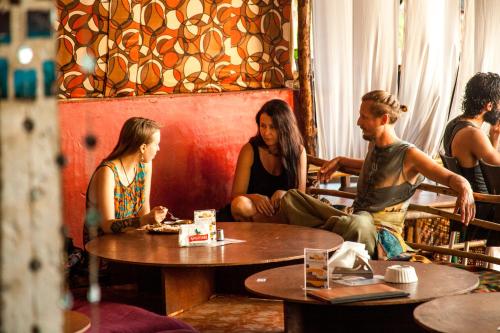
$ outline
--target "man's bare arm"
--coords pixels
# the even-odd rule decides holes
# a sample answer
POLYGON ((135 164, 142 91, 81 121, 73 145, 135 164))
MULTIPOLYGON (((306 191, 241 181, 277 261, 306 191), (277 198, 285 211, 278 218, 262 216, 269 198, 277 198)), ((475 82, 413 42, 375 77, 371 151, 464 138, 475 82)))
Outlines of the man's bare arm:
POLYGON ((408 179, 412 179, 419 173, 432 180, 449 187, 458 193, 455 209, 455 213, 460 212, 462 218, 461 222, 466 225, 475 217, 475 207, 473 195, 473 192, 469 183, 465 178, 450 171, 439 165, 427 155, 418 149, 416 148, 410 148, 407 153, 405 160, 405 171, 408 179))
POLYGON ((472 153, 477 160, 481 159, 486 162, 493 165, 500 165, 500 153, 494 145, 498 146, 498 135, 491 136, 491 130, 489 139, 480 129, 475 129, 472 133, 469 142, 471 143, 470 146, 472 153))
POLYGON ((318 173, 318 177, 321 182, 329 181, 334 173, 343 167, 348 169, 361 170, 364 160, 360 159, 356 159, 344 157, 339 156, 325 163, 321 168, 318 173))
POLYGON ((488 136, 491 143, 494 149, 497 150, 499 145, 500 137, 500 120, 494 125, 490 125, 489 136, 488 136))

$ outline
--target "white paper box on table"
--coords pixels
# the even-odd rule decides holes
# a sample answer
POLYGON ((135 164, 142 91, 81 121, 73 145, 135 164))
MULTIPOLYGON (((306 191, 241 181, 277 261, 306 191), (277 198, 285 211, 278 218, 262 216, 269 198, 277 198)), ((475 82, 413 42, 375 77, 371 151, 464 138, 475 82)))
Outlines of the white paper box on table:
POLYGON ((180 226, 179 237, 179 244, 181 247, 188 246, 194 246, 210 244, 211 243, 210 236, 210 224, 187 224, 180 226))

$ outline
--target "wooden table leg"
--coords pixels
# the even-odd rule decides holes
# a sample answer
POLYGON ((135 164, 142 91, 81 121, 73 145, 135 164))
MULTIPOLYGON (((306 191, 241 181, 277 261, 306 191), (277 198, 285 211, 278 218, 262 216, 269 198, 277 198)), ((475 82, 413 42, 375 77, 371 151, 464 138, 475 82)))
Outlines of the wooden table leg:
POLYGON ((300 333, 304 332, 303 328, 304 328, 303 320, 302 307, 300 304, 291 302, 284 301, 284 315, 285 333, 300 333))
POLYGON ((179 311, 186 310, 196 305, 202 304, 210 298, 214 293, 214 268, 198 268, 194 267, 186 268, 180 268, 171 267, 161 269, 165 295, 166 311, 167 315, 172 314, 179 311))
POLYGON ((289 302, 285 301, 284 306, 285 333, 301 333, 305 332, 310 333, 335 332, 393 332, 420 333, 422 330, 415 322, 413 318, 413 310, 419 304, 404 304, 380 306, 362 306, 338 305, 321 305, 289 302))

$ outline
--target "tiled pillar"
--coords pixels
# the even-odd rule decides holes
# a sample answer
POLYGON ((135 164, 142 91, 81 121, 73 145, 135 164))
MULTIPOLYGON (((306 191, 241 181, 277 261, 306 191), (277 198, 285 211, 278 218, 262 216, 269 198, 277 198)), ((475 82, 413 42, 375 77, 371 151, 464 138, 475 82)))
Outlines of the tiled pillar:
POLYGON ((56 9, 52 1, 2 0, 0 7, 0 92, 0 281, 1 285, 0 314, 0 332, 62 332, 63 317, 60 305, 62 285, 62 252, 60 174, 58 165, 59 137, 56 100, 49 89, 53 74, 50 68, 55 54, 55 34, 48 29, 56 9), (18 56, 22 46, 26 46, 24 56, 18 56), (8 96, 2 96, 2 92, 6 92, 8 96), (33 54, 31 60, 29 49, 33 54))

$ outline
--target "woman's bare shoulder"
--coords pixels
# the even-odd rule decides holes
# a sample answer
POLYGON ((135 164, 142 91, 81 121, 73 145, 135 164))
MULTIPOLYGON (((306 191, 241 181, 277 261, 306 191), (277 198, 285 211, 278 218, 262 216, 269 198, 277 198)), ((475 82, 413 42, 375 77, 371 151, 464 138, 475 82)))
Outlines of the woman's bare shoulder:
POLYGON ((249 143, 247 143, 242 146, 238 158, 238 164, 245 164, 251 165, 253 162, 254 154, 252 145, 249 143))
POLYGON ((253 149, 252 145, 248 142, 247 143, 243 145, 239 153, 240 157, 252 157, 253 159, 253 149))
POLYGON ((113 169, 112 171, 113 165, 110 163, 104 163, 99 166, 98 167, 95 172, 92 180, 94 184, 97 183, 102 183, 110 181, 114 181, 114 174, 113 169))

